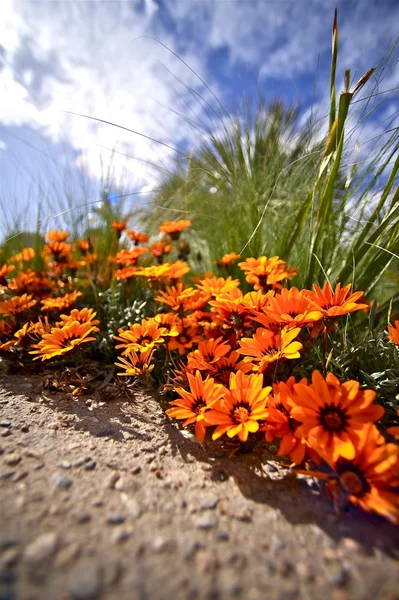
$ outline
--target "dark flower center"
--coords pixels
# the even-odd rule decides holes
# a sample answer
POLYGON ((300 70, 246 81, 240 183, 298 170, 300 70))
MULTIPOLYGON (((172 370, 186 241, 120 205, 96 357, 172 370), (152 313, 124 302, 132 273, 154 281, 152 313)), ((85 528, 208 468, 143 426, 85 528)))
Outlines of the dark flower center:
POLYGON ((235 423, 244 423, 249 419, 251 412, 250 404, 245 401, 241 401, 233 407, 230 414, 232 419, 235 423))
POLYGON ((197 414, 198 414, 201 412, 201 408, 203 408, 207 406, 205 401, 201 398, 197 398, 193 404, 192 407, 192 411, 197 414))
POLYGON ((319 421, 322 426, 330 433, 338 433, 345 430, 347 426, 348 422, 348 418, 346 410, 339 406, 332 404, 325 404, 319 411, 319 421))
POLYGON ((370 486, 363 472, 354 464, 349 461, 345 461, 341 460, 338 464, 337 469, 341 486, 348 493, 360 497, 370 491, 370 486))

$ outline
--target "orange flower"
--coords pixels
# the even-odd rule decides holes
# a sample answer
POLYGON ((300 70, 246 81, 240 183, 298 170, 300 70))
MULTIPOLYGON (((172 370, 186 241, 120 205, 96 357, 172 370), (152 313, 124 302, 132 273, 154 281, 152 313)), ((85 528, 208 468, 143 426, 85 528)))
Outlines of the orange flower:
POLYGON ((185 229, 191 225, 191 221, 187 220, 180 220, 176 222, 168 221, 163 222, 159 228, 160 232, 162 232, 170 235, 173 240, 177 240, 179 237, 181 232, 185 229))
POLYGON ((52 230, 46 234, 46 240, 50 241, 51 242, 65 242, 68 238, 69 237, 69 233, 65 231, 61 230, 52 230))
POLYGON ((312 384, 308 386, 302 383, 296 384, 294 388, 297 395, 296 405, 291 412, 291 416, 302 423, 297 433, 304 437, 311 447, 315 450, 328 462, 334 462, 340 457, 351 460, 355 457, 356 449, 363 434, 365 424, 379 420, 384 414, 384 409, 377 404, 373 404, 376 394, 371 390, 361 390, 358 381, 347 381, 341 384, 337 378, 330 372, 325 380, 317 370, 312 373, 312 384))
POLYGON ((111 226, 118 235, 118 238, 122 232, 123 231, 126 229, 127 225, 127 224, 124 220, 118 221, 114 220, 111 226))
POLYGON ((395 524, 399 523, 399 498, 397 491, 399 484, 398 474, 399 470, 399 446, 389 443, 384 443, 384 439, 373 424, 367 423, 364 427, 364 433, 356 447, 356 452, 352 460, 340 456, 336 461, 329 463, 335 473, 302 472, 303 474, 318 477, 328 481, 327 489, 335 504, 337 513, 341 497, 368 512, 375 512, 385 517, 395 524))
POLYGON ((233 351, 227 356, 222 356, 217 362, 212 365, 212 369, 210 373, 210 376, 214 377, 216 381, 228 386, 231 373, 235 373, 239 371, 246 373, 252 371, 252 365, 243 361, 238 352, 233 351))
POLYGON ((0 285, 8 286, 7 285, 6 277, 13 269, 14 271, 15 267, 11 265, 9 266, 5 264, 3 264, 0 268, 0 285))
POLYGON ((182 355, 186 354, 188 350, 192 348, 194 342, 200 341, 201 338, 197 335, 197 331, 190 320, 186 319, 181 319, 178 324, 178 335, 170 338, 167 345, 169 350, 178 350, 179 354, 182 355))
POLYGON ((212 311, 219 315, 226 325, 235 329, 240 330, 244 327, 246 319, 248 318, 249 311, 242 293, 238 288, 233 288, 227 293, 218 296, 215 300, 211 300, 209 303, 212 307, 212 311))
POLYGON ((196 292, 193 288, 189 287, 188 288, 184 288, 182 283, 177 283, 176 286, 166 287, 166 292, 160 291, 158 296, 155 297, 155 300, 164 304, 171 306, 172 310, 177 311, 184 310, 185 304, 196 292))
POLYGON ((165 254, 169 254, 173 249, 172 245, 165 242, 165 241, 161 240, 153 244, 150 248, 150 250, 159 263, 161 263, 165 254))
POLYGON ((138 274, 138 268, 134 266, 129 266, 131 267, 125 267, 121 269, 116 270, 113 276, 121 281, 125 281, 134 277, 138 274))
POLYGON ((266 404, 271 387, 267 387, 263 388, 263 376, 259 374, 245 375, 242 371, 230 375, 229 388, 222 399, 217 401, 211 410, 205 413, 204 417, 206 425, 217 425, 212 437, 214 441, 226 433, 229 439, 237 435, 241 442, 247 441, 248 434, 257 432, 259 428, 259 421, 265 420, 268 415, 266 404))
POLYGON ((168 264, 161 264, 156 266, 152 265, 147 267, 141 267, 137 269, 135 275, 140 276, 147 278, 149 284, 154 287, 158 283, 162 280, 164 274, 168 269, 168 264))
POLYGON ((70 307, 77 299, 77 298, 83 294, 79 291, 73 291, 62 296, 55 298, 48 298, 41 301, 42 306, 41 311, 48 311, 52 310, 57 311, 63 310, 70 307))
POLYGON ((240 283, 238 279, 233 280, 230 276, 226 278, 213 276, 215 277, 209 277, 202 279, 198 284, 197 282, 196 287, 204 293, 208 295, 209 298, 218 296, 225 293, 229 293, 233 289, 238 287, 240 283))
POLYGON ((388 337, 390 340, 396 344, 399 344, 399 318, 397 321, 396 319, 393 327, 389 326, 388 327, 389 334, 388 337))
POLYGON ((71 252, 71 245, 61 241, 51 241, 44 247, 43 254, 44 258, 51 256, 57 263, 68 262, 69 256, 71 252))
POLYGON ((23 312, 36 305, 37 301, 33 299, 32 295, 23 294, 20 296, 15 296, 7 300, 0 302, 0 314, 7 316, 14 316, 23 312))
POLYGON ((162 266, 166 267, 162 274, 162 278, 171 280, 175 283, 191 270, 187 262, 179 260, 173 263, 168 263, 162 266))
POLYGON ((143 255, 146 251, 146 249, 141 247, 136 247, 129 250, 123 249, 116 254, 114 261, 119 264, 125 266, 135 266, 139 257, 143 255))
POLYGON ((252 338, 242 338, 239 342, 240 347, 238 351, 244 358, 244 362, 254 362, 253 370, 262 373, 266 371, 272 363, 282 360, 300 358, 299 350, 304 346, 298 341, 293 341, 300 332, 300 328, 296 328, 289 330, 283 329, 280 334, 263 328, 258 328, 252 338))
POLYGON ((195 433, 197 438, 201 443, 204 441, 206 432, 206 424, 204 420, 204 414, 212 408, 222 397, 227 390, 222 385, 215 383, 212 378, 207 378, 203 381, 200 371, 196 371, 195 376, 189 373, 187 375, 190 391, 187 391, 181 387, 177 387, 175 390, 182 398, 169 403, 174 407, 166 410, 166 414, 170 417, 178 419, 185 419, 183 426, 187 426, 195 423, 195 433))
POLYGON ((321 320, 323 316, 320 310, 316 310, 310 303, 304 291, 299 291, 295 286, 288 290, 283 288, 280 293, 270 298, 269 303, 264 310, 266 314, 277 322, 282 325, 286 325, 290 327, 300 327, 321 320))
POLYGON ((154 367, 155 366, 151 362, 153 355, 154 347, 139 351, 131 350, 126 358, 119 357, 119 363, 115 361, 115 365, 125 370, 125 373, 118 373, 118 376, 139 377, 147 377, 154 367))
POLYGON ((201 370, 211 370, 216 362, 223 356, 227 354, 231 351, 230 345, 222 339, 222 336, 217 339, 211 339, 200 342, 197 349, 191 352, 188 356, 188 363, 191 371, 198 369, 201 370))
POLYGON ((282 289, 281 281, 291 278, 299 272, 292 267, 287 267, 286 263, 277 256, 269 258, 262 256, 257 259, 253 258, 249 258, 237 265, 246 273, 246 281, 254 286, 254 290, 267 290, 273 288, 278 289, 282 289))
POLYGON ((34 258, 35 254, 35 252, 33 248, 24 248, 21 252, 16 254, 10 258, 10 262, 28 262, 34 258))
POLYGON ((307 446, 305 439, 297 434, 297 429, 302 424, 291 416, 291 411, 296 402, 296 395, 294 390, 295 378, 291 377, 285 382, 280 382, 273 385, 273 390, 268 402, 268 408, 269 414, 266 423, 261 429, 265 434, 266 441, 270 442, 277 438, 281 440, 279 449, 278 456, 282 456, 289 455, 292 461, 296 464, 301 464, 304 460, 307 453, 311 454, 312 459, 317 461, 317 454, 307 446))
POLYGON ((135 323, 130 325, 130 329, 125 331, 122 329, 118 330, 119 335, 113 338, 120 341, 123 343, 116 346, 117 349, 124 348, 122 355, 125 356, 129 354, 131 350, 143 352, 144 351, 153 348, 155 345, 163 342, 162 331, 156 321, 153 321, 149 323, 144 319, 141 324, 135 323))
POLYGON ((89 337, 97 328, 93 327, 91 323, 80 323, 77 321, 73 321, 60 328, 56 327, 51 329, 51 332, 43 335, 41 340, 37 345, 31 346, 38 349, 29 353, 38 355, 34 359, 35 361, 41 357, 42 361, 63 355, 75 349, 82 344, 91 341, 95 341, 95 337, 89 337))
MULTIPOLYGON (((99 324, 99 320, 96 320, 95 317, 97 313, 91 308, 86 307, 80 310, 78 309, 72 309, 70 315, 61 314, 60 317, 61 321, 57 322, 57 326, 63 326, 68 323, 72 321, 77 321, 81 323, 90 322, 93 326, 99 324)), ((96 326, 95 331, 100 331, 96 326)))
POLYGON ((33 293, 37 297, 42 298, 50 293, 53 287, 53 282, 49 279, 38 274, 33 269, 28 269, 27 271, 18 273, 18 275, 10 282, 8 288, 18 293, 33 293))
POLYGON ((178 325, 180 320, 174 313, 161 313, 163 314, 158 314, 154 317, 154 321, 156 321, 160 330, 162 336, 166 336, 173 337, 179 335, 178 325))
POLYGON ((149 240, 148 235, 144 234, 145 233, 136 232, 133 230, 128 230, 127 233, 130 239, 137 245, 140 243, 145 243, 149 240))
POLYGON ((216 262, 217 265, 221 267, 227 268, 229 267, 241 257, 240 255, 235 253, 236 252, 232 252, 222 256, 222 258, 217 261, 216 262))
POLYGON ((327 281, 322 290, 315 284, 313 286, 314 292, 307 291, 306 294, 313 306, 318 310, 320 310, 325 317, 334 318, 359 310, 369 307, 368 305, 357 303, 357 300, 362 297, 363 292, 359 291, 349 295, 351 284, 346 285, 341 290, 341 285, 339 282, 333 292, 327 281))
POLYGON ((88 252, 90 245, 88 241, 84 240, 79 240, 78 243, 78 247, 81 253, 84 255, 88 252))

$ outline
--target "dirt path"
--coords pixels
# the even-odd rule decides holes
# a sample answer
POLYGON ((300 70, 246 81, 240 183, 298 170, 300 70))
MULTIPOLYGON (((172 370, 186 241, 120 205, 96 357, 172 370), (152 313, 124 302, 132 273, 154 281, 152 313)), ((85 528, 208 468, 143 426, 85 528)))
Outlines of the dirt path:
POLYGON ((231 457, 211 443, 204 447, 168 420, 156 398, 137 392, 133 402, 74 399, 63 394, 42 392, 42 378, 3 375, 0 381, 0 487, 1 528, 0 537, 0 600, 125 599, 133 600, 202 599, 277 599, 332 600, 377 598, 387 600, 398 599, 398 530, 379 518, 352 512, 337 520, 330 505, 313 480, 295 480, 272 460, 267 463, 264 449, 231 457))

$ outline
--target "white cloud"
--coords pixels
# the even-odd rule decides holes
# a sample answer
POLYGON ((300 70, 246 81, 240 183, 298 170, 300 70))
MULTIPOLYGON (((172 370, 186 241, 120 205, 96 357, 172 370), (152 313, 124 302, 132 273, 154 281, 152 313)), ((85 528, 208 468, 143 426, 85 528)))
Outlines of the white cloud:
MULTIPOLYGON (((117 179, 135 181, 137 185, 150 185, 158 173, 142 161, 168 162, 175 153, 171 150, 127 131, 63 112, 71 111, 97 117, 137 131, 175 147, 185 140, 193 139, 193 129, 167 107, 179 112, 184 98, 186 114, 191 112, 194 118, 202 111, 200 105, 167 71, 163 65, 191 87, 198 88, 198 80, 184 65, 154 41, 138 37, 153 34, 151 23, 159 8, 154 0, 146 0, 143 11, 135 11, 133 4, 125 2, 52 2, 34 3, 5 0, 1 10, 0 40, 5 52, 4 66, 0 73, 0 85, 3 89, 0 107, 0 119, 3 125, 26 125, 40 132, 52 142, 65 142, 78 152, 77 164, 91 176, 100 177, 102 168, 101 163, 107 165, 112 155, 112 167, 117 179), (143 159, 139 161, 109 151, 104 148, 112 149, 143 159)), ((202 65, 194 54, 183 57, 198 72, 202 72, 202 65)), ((164 31, 161 40, 175 50, 174 39, 164 31)))

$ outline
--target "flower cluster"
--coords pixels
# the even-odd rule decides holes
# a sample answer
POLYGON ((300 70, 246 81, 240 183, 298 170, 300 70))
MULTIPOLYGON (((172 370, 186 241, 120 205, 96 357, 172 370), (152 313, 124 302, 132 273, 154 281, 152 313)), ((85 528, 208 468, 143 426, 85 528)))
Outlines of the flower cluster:
MULTIPOLYGON (((129 385, 137 379, 150 383, 164 383, 166 391, 174 393, 167 414, 193 430, 199 441, 226 437, 244 443, 251 439, 270 443, 279 456, 293 464, 298 473, 326 480, 328 494, 338 508, 343 498, 367 511, 378 512, 394 522, 399 521, 399 473, 398 426, 387 427, 387 415, 377 400, 375 391, 361 387, 358 381, 344 379, 334 368, 330 335, 350 317, 371 309, 362 291, 352 291, 351 284, 313 285, 312 289, 300 289, 290 282, 299 272, 278 256, 242 257, 232 251, 216 261, 218 272, 190 278, 189 254, 191 246, 182 234, 191 224, 189 220, 167 221, 159 225, 160 234, 152 239, 145 233, 129 229, 126 220, 116 219, 108 223, 110 246, 100 258, 100 240, 86 239, 73 240, 67 231, 52 230, 46 236, 41 249, 24 248, 0 267, 0 355, 36 365, 52 360, 80 361, 85 351, 92 347, 92 357, 105 361, 99 338, 104 339, 105 331, 115 343, 117 375, 129 385), (103 297, 124 296, 128 317, 108 326, 103 297), (148 309, 138 317, 133 315, 132 305, 140 297, 148 309)), ((394 348, 399 344, 399 319, 387 330, 386 343, 394 348)), ((86 388, 82 383, 72 392, 79 396, 86 388)))
MULTIPOLYGON (((249 259, 238 264, 255 290, 243 293, 238 279, 211 276, 198 280, 191 286, 184 285, 182 275, 174 285, 161 284, 156 298, 162 312, 125 331, 119 331, 117 348, 123 350, 118 366, 124 370, 124 375, 148 375, 155 367, 159 355, 169 357, 171 386, 176 396, 167 412, 168 416, 182 421, 184 427, 193 427, 199 441, 204 442, 208 428, 214 441, 224 436, 246 442, 251 435, 279 445, 278 455, 287 458, 298 467, 309 464, 329 466, 330 472, 298 471, 328 479, 328 492, 338 507, 340 496, 368 511, 376 511, 394 522, 399 520, 399 498, 397 494, 399 467, 399 449, 394 443, 386 443, 375 424, 383 418, 385 410, 376 402, 375 391, 360 388, 358 381, 340 381, 332 372, 325 375, 314 369, 310 380, 294 376, 295 369, 314 347, 325 348, 327 336, 346 315, 369 309, 361 292, 352 292, 350 284, 333 288, 327 283, 321 288, 315 284, 312 290, 281 287, 297 272, 278 257, 264 257, 249 259)), ((395 328, 390 328, 390 340, 395 341, 395 328)), ((324 354, 322 369, 326 371, 327 359, 324 354)))

